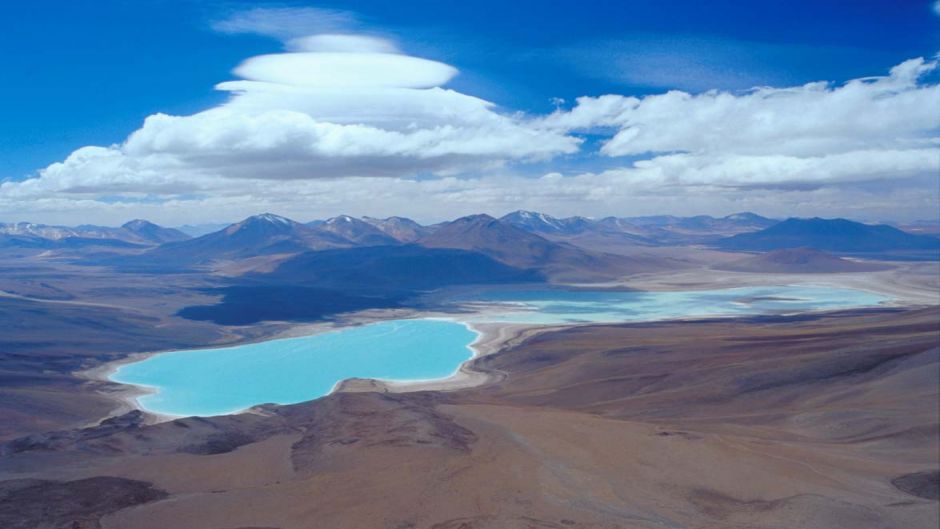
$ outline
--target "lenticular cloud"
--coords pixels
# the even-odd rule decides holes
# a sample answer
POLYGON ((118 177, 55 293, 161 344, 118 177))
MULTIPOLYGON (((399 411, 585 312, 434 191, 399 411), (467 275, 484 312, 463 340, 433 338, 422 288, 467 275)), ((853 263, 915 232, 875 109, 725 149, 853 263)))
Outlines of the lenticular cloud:
POLYGON ((216 88, 233 94, 225 104, 190 116, 153 115, 121 145, 78 149, 67 159, 40 172, 40 182, 27 183, 20 192, 36 189, 94 193, 120 190, 129 182, 146 191, 156 179, 163 185, 175 180, 188 190, 229 178, 313 179, 369 176, 390 177, 420 174, 448 174, 483 167, 493 167, 513 159, 541 159, 577 150, 580 140, 561 132, 530 127, 524 118, 498 113, 492 103, 442 87, 459 72, 448 64, 403 54, 391 42, 375 37, 326 33, 288 41, 289 52, 251 57, 233 70, 242 79, 220 83, 216 88))

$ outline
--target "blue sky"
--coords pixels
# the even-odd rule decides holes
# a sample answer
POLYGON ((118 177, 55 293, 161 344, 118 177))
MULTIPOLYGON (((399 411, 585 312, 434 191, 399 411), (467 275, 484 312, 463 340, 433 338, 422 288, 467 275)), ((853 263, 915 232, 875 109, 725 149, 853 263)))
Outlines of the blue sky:
MULTIPOLYGON (((932 58, 940 48, 940 20, 931 1, 785 1, 495 1, 221 2, 100 0, 95 2, 35 0, 5 3, 0 18, 0 45, 4 51, 0 72, 0 180, 22 180, 84 146, 120 144, 153 113, 186 116, 224 104, 231 95, 213 88, 219 82, 238 79, 231 71, 248 57, 281 52, 287 39, 306 33, 343 33, 393 40, 400 54, 438 61, 460 70, 445 86, 449 89, 495 103, 498 113, 546 116, 556 108, 571 109, 578 97, 611 94, 642 97, 676 89, 695 94, 714 89, 739 94, 754 86, 792 87, 813 81, 830 81, 837 85, 853 79, 886 74, 890 68, 914 57, 932 58), (219 23, 245 12, 315 9, 307 27, 237 31, 225 30, 219 23)), ((614 159, 595 155, 594 125, 578 132, 581 148, 559 147, 553 156, 535 156, 524 164, 510 164, 513 174, 539 175, 556 171, 601 171, 645 157, 631 152, 614 159)), ((447 175, 464 171, 435 165, 396 176, 447 175)), ((936 72, 928 72, 919 82, 935 82, 936 72)), ((476 167, 466 174, 479 176, 488 170, 476 167)))
POLYGON ((759 84, 795 84, 822 79, 840 81, 881 72, 907 58, 935 53, 940 47, 940 23, 929 15, 930 2, 842 1, 805 0, 785 1, 542 1, 276 2, 229 3, 168 0, 99 0, 92 2, 36 0, 5 3, 0 21, 0 47, 4 52, 0 102, 0 178, 19 178, 64 157, 78 146, 119 142, 153 112, 191 113, 222 101, 225 96, 211 88, 246 56, 279 50, 279 43, 260 36, 220 34, 211 30, 211 22, 247 5, 293 5, 356 10, 362 28, 399 35, 405 50, 460 66, 461 73, 450 86, 513 109, 542 112, 551 108, 551 99, 614 93, 643 94, 666 88, 702 89, 709 88, 740 89, 759 84), (676 64, 700 63, 709 74, 678 73, 661 81, 624 78, 605 74, 605 61, 618 53, 672 54, 676 64), (592 55, 582 50, 598 46, 592 55))

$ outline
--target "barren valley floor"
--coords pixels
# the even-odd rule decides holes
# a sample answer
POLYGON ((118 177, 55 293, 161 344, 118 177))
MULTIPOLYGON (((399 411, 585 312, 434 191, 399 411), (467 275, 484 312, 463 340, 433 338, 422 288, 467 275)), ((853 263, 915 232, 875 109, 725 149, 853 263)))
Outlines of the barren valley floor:
MULTIPOLYGON (((82 429, 114 411, 113 385, 76 379, 71 373, 138 351, 250 340, 290 331, 288 323, 230 328, 172 317, 175 297, 191 296, 192 276, 162 279, 165 307, 154 309, 133 288, 109 291, 96 285, 104 276, 88 275, 82 301, 54 302, 25 295, 0 299, 9 323, 3 407, 6 440, 0 458, 0 526, 9 527, 236 529, 247 528, 624 528, 935 527, 940 513, 937 500, 940 399, 940 308, 928 302, 935 291, 930 270, 916 264, 908 272, 872 272, 869 287, 910 293, 899 306, 816 314, 554 328, 536 333, 505 332, 498 351, 478 357, 468 368, 482 375, 471 384, 400 388, 361 383, 319 400, 290 406, 262 406, 246 414, 157 422, 134 410, 82 429), (38 360, 52 368, 29 371, 38 360)), ((656 276, 658 285, 686 284, 693 273, 656 276)))

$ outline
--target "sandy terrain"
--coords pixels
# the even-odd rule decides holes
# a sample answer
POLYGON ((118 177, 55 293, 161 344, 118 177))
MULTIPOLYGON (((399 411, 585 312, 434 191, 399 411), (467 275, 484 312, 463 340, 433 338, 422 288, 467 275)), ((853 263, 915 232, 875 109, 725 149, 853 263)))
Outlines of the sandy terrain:
MULTIPOLYGON (((940 355, 936 339, 940 310, 901 311, 884 309, 805 317, 589 326, 537 334, 499 354, 477 358, 479 370, 504 372, 507 377, 473 388, 447 392, 339 393, 310 403, 257 409, 255 413, 204 419, 192 418, 146 426, 133 416, 98 429, 36 437, 4 446, 0 470, 7 479, 0 486, 18 499, 19 513, 43 499, 18 492, 38 478, 46 489, 91 492, 109 486, 114 500, 79 511, 67 501, 58 503, 54 522, 65 525, 79 515, 105 529, 304 528, 386 527, 391 528, 754 528, 809 527, 857 529, 890 527, 933 528, 940 518, 936 492, 940 355), (88 480, 110 475, 111 483, 88 480)), ((14 523, 13 507, 0 499, 0 521, 6 527, 31 527, 14 523)))
POLYGON ((7 336, 0 413, 0 527, 92 529, 319 529, 360 527, 400 529, 785 528, 935 528, 940 520, 937 486, 940 479, 940 270, 937 263, 893 263, 893 270, 846 274, 765 275, 716 271, 699 262, 696 268, 630 277, 609 287, 659 290, 806 283, 866 289, 898 298, 892 307, 803 315, 545 328, 482 324, 475 357, 449 379, 407 384, 349 380, 330 396, 293 406, 258 406, 246 414, 158 421, 128 405, 133 389, 100 381, 115 364, 157 351, 228 344, 322 332, 340 325, 423 315, 454 318, 456 314, 409 310, 360 312, 332 323, 225 327, 171 317, 180 305, 212 301, 191 289, 205 279, 183 276, 160 279, 164 293, 154 291, 153 278, 129 276, 124 286, 93 270, 71 290, 48 281, 44 271, 28 271, 29 281, 0 280, 14 295, 0 298, 7 336), (115 410, 126 412, 92 427, 74 429, 115 410))

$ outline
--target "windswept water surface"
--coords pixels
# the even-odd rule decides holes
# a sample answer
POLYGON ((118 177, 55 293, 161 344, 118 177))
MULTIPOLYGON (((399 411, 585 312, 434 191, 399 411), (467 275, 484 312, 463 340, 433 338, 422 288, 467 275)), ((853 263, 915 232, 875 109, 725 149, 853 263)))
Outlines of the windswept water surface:
MULTIPOLYGON (((473 355, 470 346, 478 334, 462 323, 431 318, 380 322, 296 338, 272 340, 230 347, 161 353, 136 363, 124 364, 110 377, 113 381, 151 388, 153 392, 138 398, 140 406, 149 411, 172 415, 215 415, 238 411, 262 403, 291 404, 327 395, 337 382, 353 377, 392 380, 420 380, 446 378, 473 355)), ((865 291, 817 286, 771 286, 699 291, 655 292, 562 290, 545 288, 493 289, 454 299, 454 303, 482 310, 460 316, 467 323, 495 322, 545 324, 663 320, 684 317, 713 317, 802 312, 808 310, 841 309, 877 305, 890 299, 865 291)))

